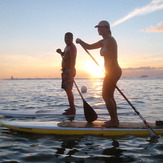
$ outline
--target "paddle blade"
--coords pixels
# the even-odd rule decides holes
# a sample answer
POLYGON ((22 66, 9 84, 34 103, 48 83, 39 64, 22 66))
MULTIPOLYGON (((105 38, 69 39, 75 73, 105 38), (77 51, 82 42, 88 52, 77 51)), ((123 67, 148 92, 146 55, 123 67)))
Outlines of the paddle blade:
POLYGON ((87 122, 91 123, 91 122, 95 121, 98 117, 96 113, 92 107, 84 100, 83 99, 84 110, 84 114, 87 122))

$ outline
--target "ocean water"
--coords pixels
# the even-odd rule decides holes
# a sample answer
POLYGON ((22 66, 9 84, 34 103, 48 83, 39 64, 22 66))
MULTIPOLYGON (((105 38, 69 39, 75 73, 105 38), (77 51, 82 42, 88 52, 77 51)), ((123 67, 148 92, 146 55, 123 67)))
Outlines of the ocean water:
MULTIPOLYGON (((31 134, 15 132, 1 126, 0 127, 0 162, 27 163, 32 162, 39 163, 44 162, 49 163, 53 162, 80 163, 106 163, 104 162, 115 163, 131 162, 136 163, 163 163, 163 141, 162 136, 156 141, 151 141, 149 137, 141 137, 129 135, 121 137, 109 137, 87 136, 68 136, 46 135, 31 134), (117 143, 119 147, 115 145, 117 143)), ((60 87, 61 79, 16 79, 14 80, 0 80, 0 110, 9 111, 25 111, 29 112, 40 111, 54 111, 58 114, 62 114, 68 107, 68 101, 65 92, 60 87)), ((136 78, 132 79, 124 78, 119 81, 118 86, 121 90, 135 107, 148 122, 154 122, 157 120, 163 120, 163 78, 136 78)), ((75 79, 79 89, 83 86, 87 86, 87 92, 83 94, 84 99, 90 104, 99 115, 98 120, 101 121, 106 121, 110 119, 101 96, 102 83, 102 79, 75 79), (101 113, 106 113, 106 115, 102 115, 101 113)), ((115 93, 115 98, 117 102, 119 120, 129 122, 141 122, 141 120, 117 90, 115 93)), ((44 121, 59 120, 61 121, 68 120, 66 116, 25 117, 5 117, 1 116, 0 119, 15 120, 44 121)), ((75 100, 75 104, 78 116, 76 116, 74 120, 79 121, 85 121, 83 113, 83 103, 75 87, 73 89, 75 100)))

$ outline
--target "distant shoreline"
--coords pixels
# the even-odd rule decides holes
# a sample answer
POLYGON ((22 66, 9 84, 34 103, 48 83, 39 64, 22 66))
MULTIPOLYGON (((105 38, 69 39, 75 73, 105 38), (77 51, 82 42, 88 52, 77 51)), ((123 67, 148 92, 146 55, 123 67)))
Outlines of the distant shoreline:
MULTIPOLYGON (((5 79, 0 79, 1 80, 61 80, 61 78, 3 78, 5 79)), ((153 77, 145 76, 141 76, 139 77, 121 77, 121 79, 163 79, 163 77, 153 77)), ((75 80, 83 79, 87 80, 90 79, 88 80, 94 79, 98 79, 96 80, 100 79, 104 79, 102 78, 75 78, 75 80)))

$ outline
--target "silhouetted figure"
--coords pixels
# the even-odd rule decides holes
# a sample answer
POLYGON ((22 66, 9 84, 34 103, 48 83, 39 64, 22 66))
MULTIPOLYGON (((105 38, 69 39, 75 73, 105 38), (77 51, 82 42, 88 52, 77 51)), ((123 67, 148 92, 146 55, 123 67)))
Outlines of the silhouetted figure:
POLYGON ((65 40, 66 46, 63 52, 59 49, 55 50, 62 56, 62 75, 61 73, 62 79, 62 86, 61 86, 65 91, 67 95, 70 107, 71 108, 66 109, 64 113, 62 114, 69 115, 75 115, 76 111, 74 103, 74 97, 72 91, 73 84, 74 78, 76 74, 75 64, 76 62, 76 58, 77 52, 76 47, 73 43, 73 34, 69 32, 65 34, 65 40))
POLYGON ((116 86, 116 84, 120 78, 122 73, 121 69, 119 66, 118 62, 117 49, 117 45, 116 40, 112 37, 109 23, 106 21, 102 21, 96 26, 94 27, 98 28, 98 32, 103 38, 103 39, 93 44, 88 44, 78 38, 76 41, 76 43, 78 43, 86 49, 94 49, 101 48, 100 53, 104 58, 104 62, 105 70, 106 71, 103 83, 102 96, 104 100, 109 113, 111 118, 110 120, 105 122, 103 126, 104 127, 118 127, 119 123, 118 117, 117 114, 117 108, 116 103, 114 97, 114 93, 116 86))

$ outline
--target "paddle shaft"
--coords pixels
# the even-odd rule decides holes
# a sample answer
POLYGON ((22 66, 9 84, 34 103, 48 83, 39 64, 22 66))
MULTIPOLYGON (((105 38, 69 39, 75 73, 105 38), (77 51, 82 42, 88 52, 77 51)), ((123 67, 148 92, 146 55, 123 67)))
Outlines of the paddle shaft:
POLYGON ((77 85, 74 79, 73 82, 79 94, 83 101, 85 101, 77 85))
MULTIPOLYGON (((150 126, 147 122, 143 117, 132 104, 120 89, 115 85, 115 87, 124 98, 133 109, 143 122, 149 130, 150 134, 158 138, 160 137, 156 134, 156 133, 150 126)), ((104 73, 105 75, 105 72, 101 67, 99 64, 89 52, 87 49, 86 49, 80 44, 87 53, 93 60, 101 69, 104 73)))
POLYGON ((150 134, 157 137, 158 139, 159 137, 156 133, 151 127, 140 113, 138 110, 137 112, 137 110, 128 99, 118 87, 116 85, 116 88, 119 92, 124 98, 133 109, 143 122, 146 126, 149 130, 150 128, 149 132, 152 133, 150 134))

